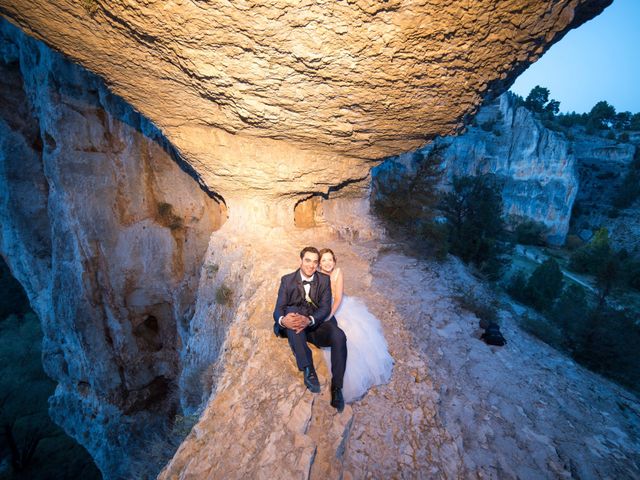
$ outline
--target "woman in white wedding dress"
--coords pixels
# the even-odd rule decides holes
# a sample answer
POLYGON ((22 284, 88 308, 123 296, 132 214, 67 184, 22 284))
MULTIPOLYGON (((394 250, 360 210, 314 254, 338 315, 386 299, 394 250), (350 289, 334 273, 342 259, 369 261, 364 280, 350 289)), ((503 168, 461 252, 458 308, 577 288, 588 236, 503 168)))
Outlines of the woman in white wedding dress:
MULTIPOLYGON (((362 397, 371 386, 387 383, 391 375, 393 364, 393 360, 389 353, 380 322, 367 308, 363 302, 357 298, 344 295, 343 291, 344 281, 341 269, 336 266, 336 258, 332 250, 323 248, 320 252, 320 261, 319 270, 323 273, 330 275, 333 303, 331 313, 328 318, 335 316, 339 326, 347 336, 347 360, 343 388, 343 394, 345 402, 352 402, 362 397)), ((330 349, 323 349, 326 361, 330 370, 330 349)))

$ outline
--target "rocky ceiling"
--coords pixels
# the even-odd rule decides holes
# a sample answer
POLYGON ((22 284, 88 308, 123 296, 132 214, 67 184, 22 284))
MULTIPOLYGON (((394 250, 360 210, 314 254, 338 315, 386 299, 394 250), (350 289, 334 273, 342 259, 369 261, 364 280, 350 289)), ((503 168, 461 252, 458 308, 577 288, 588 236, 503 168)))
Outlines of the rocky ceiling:
POLYGON ((446 0, 247 0, 227 1, 181 0, 0 0, 0 12, 14 23, 105 79, 110 88, 155 123, 210 188, 229 199, 251 197, 292 199, 367 177, 372 161, 418 147, 435 136, 455 132, 486 97, 503 91, 525 68, 568 31, 601 12, 613 0, 446 0))

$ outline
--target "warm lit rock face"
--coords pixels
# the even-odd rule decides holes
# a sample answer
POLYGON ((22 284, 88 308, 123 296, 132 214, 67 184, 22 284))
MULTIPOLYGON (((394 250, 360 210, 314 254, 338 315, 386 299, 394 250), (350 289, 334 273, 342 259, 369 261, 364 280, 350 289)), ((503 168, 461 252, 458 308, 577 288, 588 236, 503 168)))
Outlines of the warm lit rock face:
POLYGON ((24 34, 4 20, 0 26, 0 250, 40 318, 44 332, 43 363, 46 371, 59 385, 49 404, 51 417, 89 450, 106 477, 125 478, 131 461, 142 456, 141 441, 171 418, 177 407, 181 348, 186 342, 202 262, 211 234, 224 220, 219 204, 198 187, 196 181, 177 166, 164 140, 155 127, 106 90, 102 81, 24 34))
MULTIPOLYGON (((0 249, 42 320, 45 336, 43 360, 47 371, 59 384, 50 408, 55 420, 86 446, 107 478, 132 478, 132 461, 148 455, 148 434, 178 411, 203 413, 200 422, 163 474, 167 478, 260 477, 264 478, 365 476, 462 476, 477 469, 463 463, 461 449, 438 417, 439 401, 426 361, 396 305, 371 290, 370 264, 377 255, 376 226, 365 217, 364 202, 302 206, 298 212, 301 226, 317 225, 316 230, 291 232, 296 202, 315 195, 362 191, 375 161, 422 145, 436 135, 454 132, 487 95, 500 92, 520 71, 567 31, 600 12, 611 0, 476 2, 327 2, 211 3, 200 1, 0 1, 0 12, 15 24, 103 78, 107 85, 3 24, 2 29, 0 161, 0 249), (304 243, 333 244, 350 260, 350 284, 382 319, 396 363, 392 385, 370 393, 365 410, 357 406, 336 418, 326 399, 303 391, 287 345, 272 336, 270 315, 278 276, 296 267, 295 254, 304 243), (215 233, 226 213, 199 187, 194 178, 229 207, 229 221, 215 233), (176 166, 174 149, 190 176, 176 166)), ((413 301, 410 289, 405 289, 398 303, 413 301)))
POLYGON ((524 69, 567 31, 599 13, 612 0, 502 1, 449 2, 440 0, 368 2, 359 0, 299 2, 279 0, 261 2, 141 1, 1 0, 0 11, 19 26, 106 79, 110 88, 157 125, 210 187, 224 196, 232 211, 246 194, 284 199, 310 192, 323 192, 345 181, 367 178, 370 161, 417 148, 435 136, 453 133, 488 94, 499 93, 524 69))
MULTIPOLYGON (((439 138, 422 149, 389 159, 374 170, 374 187, 381 184, 405 184, 413 180, 418 173, 421 164, 437 151, 443 173, 442 188, 449 189, 454 177, 494 174, 502 186, 503 212, 510 225, 526 219, 542 223, 546 228, 546 238, 549 243, 560 245, 564 243, 569 227, 573 203, 578 192, 579 178, 572 143, 563 134, 549 130, 527 109, 517 104, 513 95, 506 93, 489 104, 482 107, 465 133, 458 136, 439 138)), ((372 201, 380 200, 389 192, 384 188, 373 188, 372 201)))

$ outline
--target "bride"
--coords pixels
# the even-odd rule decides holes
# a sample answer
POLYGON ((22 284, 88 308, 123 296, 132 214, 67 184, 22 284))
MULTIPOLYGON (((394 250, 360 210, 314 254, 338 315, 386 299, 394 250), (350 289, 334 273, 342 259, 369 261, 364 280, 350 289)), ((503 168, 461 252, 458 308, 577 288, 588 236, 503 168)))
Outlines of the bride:
MULTIPOLYGON (((343 392, 345 402, 352 402, 362 397, 371 386, 389 382, 393 365, 393 360, 387 350, 387 346, 379 320, 372 314, 368 310, 362 301, 354 297, 349 297, 343 294, 344 281, 341 269, 336 266, 336 257, 332 250, 325 248, 320 251, 320 271, 330 276, 333 302, 331 313, 328 318, 335 315, 338 324, 347 336, 347 350, 348 354, 344 379, 343 392)), ((330 369, 330 349, 323 349, 326 361, 330 369)))

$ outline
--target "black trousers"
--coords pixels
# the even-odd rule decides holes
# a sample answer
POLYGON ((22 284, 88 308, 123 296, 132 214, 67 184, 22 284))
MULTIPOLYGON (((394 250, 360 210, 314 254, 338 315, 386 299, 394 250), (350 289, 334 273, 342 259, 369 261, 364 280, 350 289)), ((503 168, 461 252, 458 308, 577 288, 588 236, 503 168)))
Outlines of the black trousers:
POLYGON ((347 356, 346 336, 342 330, 337 325, 335 318, 329 320, 324 322, 313 330, 305 330, 297 334, 291 329, 286 330, 290 346, 295 356, 298 368, 301 370, 308 366, 313 366, 313 361, 312 354, 307 342, 309 342, 318 347, 331 347, 331 353, 332 387, 337 387, 342 388, 347 356))

